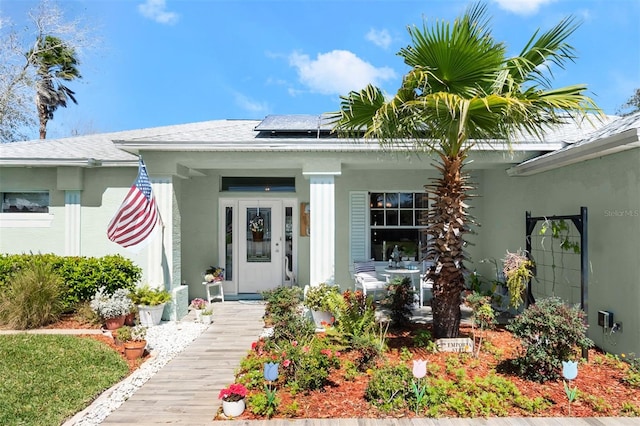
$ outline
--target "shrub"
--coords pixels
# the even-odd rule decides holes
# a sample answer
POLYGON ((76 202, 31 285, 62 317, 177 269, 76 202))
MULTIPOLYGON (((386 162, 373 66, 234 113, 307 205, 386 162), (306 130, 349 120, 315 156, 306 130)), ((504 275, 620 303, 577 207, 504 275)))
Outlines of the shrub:
POLYGON ((35 257, 50 264, 53 270, 61 276, 67 288, 62 297, 65 311, 71 311, 80 303, 90 300, 95 293, 100 287, 104 287, 110 294, 119 288, 133 289, 142 276, 142 269, 129 260, 119 255, 111 255, 98 258, 88 257, 64 257, 51 254, 20 254, 16 255, 0 254, 0 293, 13 275, 24 269, 29 267, 31 260, 35 257))
POLYGON ((287 385, 293 386, 296 390, 307 391, 323 388, 327 383, 331 370, 338 368, 340 364, 337 356, 338 352, 323 339, 314 338, 306 343, 298 342, 297 341, 287 342, 280 347, 279 353, 272 354, 272 358, 277 357, 281 367, 281 377, 287 385))
POLYGON ((411 370, 404 364, 398 365, 387 365, 372 372, 370 380, 365 391, 365 399, 370 402, 384 412, 390 412, 396 410, 402 410, 407 408, 408 401, 413 398, 410 384, 413 378, 411 370))
POLYGON ((269 340, 274 342, 287 341, 301 341, 308 340, 315 332, 315 328, 311 322, 302 315, 302 307, 301 303, 302 293, 300 289, 296 287, 289 288, 281 286, 272 290, 263 292, 263 296, 266 300, 265 315, 265 323, 274 328, 269 340))
POLYGON ((14 329, 27 329, 40 327, 58 320, 64 308, 62 298, 66 290, 63 279, 56 273, 46 257, 31 257, 29 262, 11 276, 0 293, 0 322, 14 329))
POLYGON ((527 308, 524 312, 516 317, 506 328, 521 340, 524 355, 514 361, 515 368, 521 376, 530 380, 541 382, 560 379, 561 362, 575 358, 577 348, 585 349, 593 346, 593 342, 586 337, 585 314, 577 307, 568 307, 558 298, 553 297, 541 300, 527 308))
POLYGON ((477 328, 481 331, 488 329, 492 329, 496 323, 495 314, 491 306, 491 298, 474 291, 465 297, 464 303, 472 309, 472 330, 476 349, 474 355, 478 358, 483 342, 482 340, 483 336, 481 333, 477 333, 477 328))
POLYGON ((410 323, 415 295, 411 278, 406 277, 402 278, 396 278, 387 286, 388 295, 381 303, 390 310, 390 318, 393 326, 397 328, 402 327, 410 323))
POLYGON ((327 336, 334 342, 340 345, 344 348, 353 348, 354 340, 364 335, 369 335, 375 332, 376 327, 375 312, 372 298, 366 298, 361 291, 353 291, 346 290, 341 297, 334 297, 329 300, 329 309, 334 315, 335 321, 331 327, 327 327, 327 336))

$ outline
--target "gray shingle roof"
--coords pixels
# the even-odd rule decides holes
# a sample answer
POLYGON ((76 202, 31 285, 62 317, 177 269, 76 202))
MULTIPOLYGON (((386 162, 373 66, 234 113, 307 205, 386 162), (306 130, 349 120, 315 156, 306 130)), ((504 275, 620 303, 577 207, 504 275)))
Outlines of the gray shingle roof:
MULTIPOLYGON (((296 147, 301 150, 334 149, 339 146, 354 146, 354 140, 341 140, 315 139, 312 134, 307 137, 266 136, 257 131, 263 120, 214 120, 201 122, 81 136, 67 138, 29 141, 0 144, 0 165, 21 165, 25 164, 40 165, 88 164, 89 159, 95 159, 106 165, 134 165, 138 162, 136 156, 117 147, 114 142, 144 143, 145 148, 153 149, 161 147, 165 144, 177 149, 183 144, 193 150, 198 150, 247 148, 259 145, 263 148, 280 144, 296 147)), ((568 124, 546 134, 541 142, 555 144, 583 143, 591 138, 619 130, 620 126, 612 125, 601 127, 617 117, 606 117, 604 123, 585 123, 580 126, 568 124)), ((523 136, 519 142, 539 142, 530 137, 523 136)), ((372 144, 369 148, 360 145, 359 149, 376 149, 378 144, 372 144)))

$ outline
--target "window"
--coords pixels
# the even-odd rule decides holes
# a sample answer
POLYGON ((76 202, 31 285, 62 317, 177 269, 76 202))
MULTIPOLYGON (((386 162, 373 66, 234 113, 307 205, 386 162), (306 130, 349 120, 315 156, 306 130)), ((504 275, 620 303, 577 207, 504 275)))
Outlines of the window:
POLYGON ((46 191, 34 192, 6 192, 2 193, 2 213, 48 213, 49 209, 49 193, 46 191))
POLYGON ((221 184, 221 190, 224 191, 249 192, 295 192, 295 177, 222 177, 221 184))
POLYGON ((394 192, 376 192, 369 193, 371 254, 376 261, 387 261, 396 244, 401 252, 401 256, 411 261, 419 260, 423 257, 426 246, 426 234, 422 231, 425 229, 424 220, 428 211, 428 195, 424 193, 394 192))

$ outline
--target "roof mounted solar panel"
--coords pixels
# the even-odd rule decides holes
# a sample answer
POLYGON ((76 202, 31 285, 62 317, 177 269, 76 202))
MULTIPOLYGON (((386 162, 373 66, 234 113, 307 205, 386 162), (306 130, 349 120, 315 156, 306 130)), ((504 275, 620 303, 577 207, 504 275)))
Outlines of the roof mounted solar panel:
POLYGON ((263 121, 254 128, 255 131, 277 133, 305 133, 330 132, 333 126, 326 115, 268 115, 263 121))

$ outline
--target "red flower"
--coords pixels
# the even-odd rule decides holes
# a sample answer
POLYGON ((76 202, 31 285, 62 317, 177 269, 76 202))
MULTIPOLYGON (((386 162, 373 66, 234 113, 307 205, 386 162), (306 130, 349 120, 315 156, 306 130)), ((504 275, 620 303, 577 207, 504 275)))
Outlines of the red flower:
POLYGON ((218 398, 228 402, 233 401, 238 401, 243 398, 247 396, 247 390, 245 386, 241 384, 237 384, 233 383, 227 388, 221 390, 219 394, 218 398))

